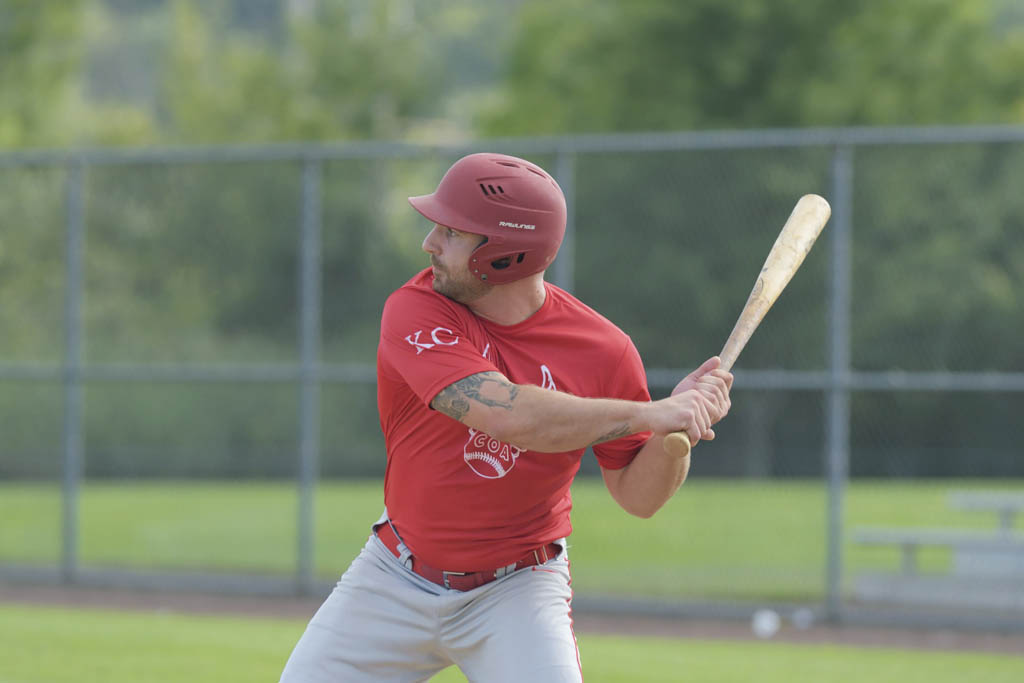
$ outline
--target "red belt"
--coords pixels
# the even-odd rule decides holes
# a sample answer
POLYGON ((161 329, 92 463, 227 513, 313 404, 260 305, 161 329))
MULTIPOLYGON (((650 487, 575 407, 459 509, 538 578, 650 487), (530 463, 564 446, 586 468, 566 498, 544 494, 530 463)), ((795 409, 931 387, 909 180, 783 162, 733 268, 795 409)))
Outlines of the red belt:
MULTIPOLYGON (((545 563, 559 554, 561 547, 555 543, 550 543, 532 551, 515 563, 498 569, 472 572, 455 572, 436 569, 425 564, 415 557, 411 557, 411 570, 431 582, 449 589, 460 591, 467 591, 486 584, 517 570, 545 563)), ((395 530, 390 523, 384 523, 375 529, 376 535, 390 552, 401 560, 402 556, 398 546, 400 542, 395 530)))

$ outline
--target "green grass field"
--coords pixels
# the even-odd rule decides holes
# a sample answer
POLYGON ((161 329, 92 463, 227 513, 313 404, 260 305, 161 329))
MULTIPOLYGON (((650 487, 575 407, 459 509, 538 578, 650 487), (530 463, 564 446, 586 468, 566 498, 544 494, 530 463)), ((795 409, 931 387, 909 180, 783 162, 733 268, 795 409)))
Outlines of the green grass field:
MULTIPOLYGON (((297 620, 186 615, 173 613, 129 612, 0 606, 0 683, 221 683, 239 681, 276 681, 292 647, 306 624, 297 620)), ((634 683, 675 681, 785 683, 840 681, 847 683, 960 683, 968 680, 1014 683, 1024 679, 1024 658, 1002 655, 788 644, 773 642, 679 640, 584 635, 579 640, 585 675, 590 683, 634 683)), ((456 669, 447 669, 432 680, 443 683, 466 680, 456 669)))
MULTIPOLYGON (((693 479, 650 521, 631 517, 617 507, 598 480, 584 479, 574 485, 574 533, 570 540, 575 589, 579 592, 679 597, 814 600, 822 595, 825 569, 825 492, 821 482, 693 479)), ((81 559, 83 566, 210 570, 285 574, 295 570, 297 495, 292 483, 134 482, 90 482, 83 486, 80 503, 81 559)), ((948 509, 949 490, 969 488, 1024 490, 1024 481, 945 481, 855 482, 849 487, 845 504, 847 530, 861 525, 996 528, 995 515, 948 509)), ((320 484, 316 497, 316 571, 323 579, 334 579, 344 570, 366 539, 368 528, 383 508, 381 484, 378 480, 320 484)), ((0 563, 55 564, 60 546, 60 499, 57 485, 0 482, 0 563)), ((865 548, 844 544, 844 566, 846 577, 865 569, 894 569, 900 565, 897 548, 865 548)), ((922 553, 921 564, 925 570, 942 570, 949 562, 948 554, 936 548, 922 553)))

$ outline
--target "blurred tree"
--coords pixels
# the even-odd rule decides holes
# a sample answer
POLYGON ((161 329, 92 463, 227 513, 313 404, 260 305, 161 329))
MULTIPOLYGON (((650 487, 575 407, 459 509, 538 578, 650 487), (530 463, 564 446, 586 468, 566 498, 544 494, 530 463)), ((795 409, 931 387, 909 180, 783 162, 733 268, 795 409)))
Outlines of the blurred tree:
MULTIPOLYGON (((63 217, 60 205, 64 190, 64 172, 43 168, 5 168, 0 171, 0 331, 0 358, 34 361, 56 360, 62 352, 61 325, 63 274, 63 217)), ((29 0, 0 0, 0 148, 58 146, 73 143, 77 133, 77 80, 84 52, 82 2, 40 3, 29 0)))
POLYGON ((68 106, 74 98, 77 75, 83 55, 80 0, 41 3, 30 0, 1 0, 0 5, 0 147, 33 146, 55 146, 73 141, 76 128, 68 106))
POLYGON ((580 0, 556 3, 529 0, 524 4, 500 101, 480 117, 484 132, 521 135, 579 132, 802 126, 999 122, 1024 121, 1024 92, 1017 86, 1024 61, 1024 24, 1006 13, 1003 0, 967 0, 955 3, 915 0, 894 3, 782 0, 769 2, 701 0, 680 3, 669 0, 588 2, 580 0))
POLYGON ((433 105, 433 94, 441 77, 428 30, 416 23, 405 0, 388 0, 365 4, 330 2, 317 4, 311 12, 295 13, 289 20, 286 37, 281 45, 269 44, 240 31, 215 32, 220 22, 214 12, 223 2, 201 10, 195 2, 180 0, 173 5, 173 32, 160 107, 163 136, 170 142, 265 142, 343 139, 397 139, 433 105))

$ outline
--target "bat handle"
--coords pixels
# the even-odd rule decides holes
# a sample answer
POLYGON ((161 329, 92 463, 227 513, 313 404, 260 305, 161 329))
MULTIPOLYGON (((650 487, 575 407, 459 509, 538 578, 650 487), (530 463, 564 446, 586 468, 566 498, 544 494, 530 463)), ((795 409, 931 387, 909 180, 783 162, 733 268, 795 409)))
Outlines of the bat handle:
POLYGON ((675 432, 666 435, 663 441, 663 447, 666 453, 681 459, 689 457, 691 449, 689 436, 684 432, 675 432))

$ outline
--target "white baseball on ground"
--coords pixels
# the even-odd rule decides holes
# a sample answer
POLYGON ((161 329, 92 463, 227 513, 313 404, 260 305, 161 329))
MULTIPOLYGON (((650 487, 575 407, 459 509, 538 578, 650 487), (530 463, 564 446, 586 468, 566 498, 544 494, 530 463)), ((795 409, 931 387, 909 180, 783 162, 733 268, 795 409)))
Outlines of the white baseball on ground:
POLYGON ((770 609, 759 609, 752 615, 751 626, 752 630, 757 637, 763 639, 767 639, 773 637, 778 631, 781 625, 781 619, 778 613, 770 609))

